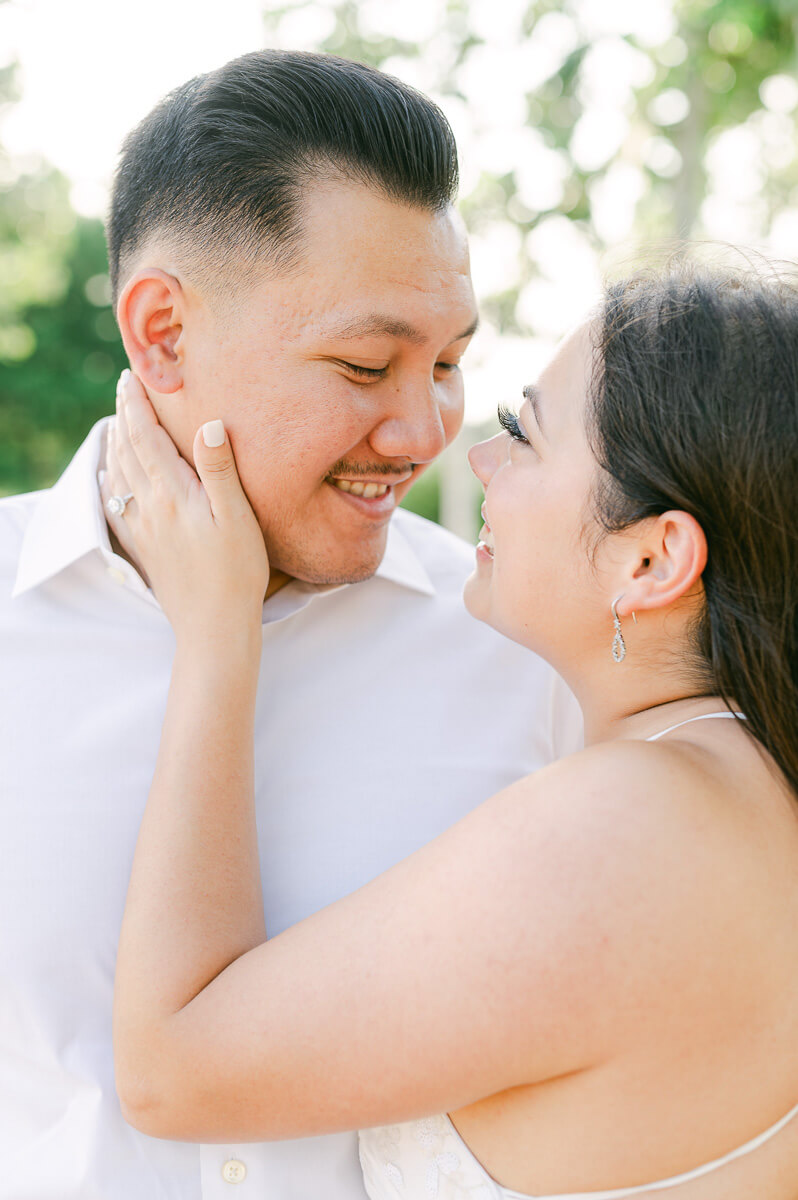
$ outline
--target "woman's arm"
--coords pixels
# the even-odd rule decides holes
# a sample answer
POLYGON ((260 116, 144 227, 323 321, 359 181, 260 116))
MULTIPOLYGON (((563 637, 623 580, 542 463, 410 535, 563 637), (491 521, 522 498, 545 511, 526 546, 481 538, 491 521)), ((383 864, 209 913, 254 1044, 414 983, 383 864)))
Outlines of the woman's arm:
POLYGON ((175 656, 159 755, 135 855, 120 942, 116 976, 115 1029, 118 1078, 138 1079, 146 1057, 144 1044, 156 1033, 159 1023, 185 1006, 231 962, 266 939, 253 804, 253 719, 261 641, 260 625, 206 653, 179 646, 175 656))
POLYGON ((148 1086, 141 1069, 160 1021, 180 1010, 234 959, 265 940, 253 797, 253 722, 262 643, 261 608, 269 576, 263 538, 240 486, 231 486, 235 472, 228 442, 208 448, 199 434, 194 450, 205 488, 160 426, 139 381, 131 378, 120 384, 114 435, 110 440, 103 495, 135 493, 122 518, 114 518, 114 532, 131 556, 145 555, 147 575, 175 631, 176 649, 160 748, 134 861, 118 956, 115 1016, 118 1075, 148 1086))
POLYGON ((672 775, 666 748, 633 744, 599 747, 548 768, 495 796, 440 837, 358 891, 265 943, 253 813, 252 734, 264 578, 242 587, 235 571, 240 554, 251 555, 256 539, 232 553, 226 541, 239 536, 241 493, 227 443, 216 451, 195 444, 196 465, 206 487, 182 502, 171 491, 169 453, 145 396, 134 393, 119 418, 120 461, 134 496, 129 533, 176 631, 177 649, 162 746, 137 850, 119 953, 115 1018, 117 1085, 129 1121, 153 1136, 203 1141, 291 1137, 397 1121, 460 1107, 495 1092, 581 1070, 608 1059, 650 1019, 662 1019, 662 978, 677 989, 684 941, 701 938, 693 883, 712 874, 652 789, 651 770, 660 770, 665 794, 685 792, 685 781, 672 775))

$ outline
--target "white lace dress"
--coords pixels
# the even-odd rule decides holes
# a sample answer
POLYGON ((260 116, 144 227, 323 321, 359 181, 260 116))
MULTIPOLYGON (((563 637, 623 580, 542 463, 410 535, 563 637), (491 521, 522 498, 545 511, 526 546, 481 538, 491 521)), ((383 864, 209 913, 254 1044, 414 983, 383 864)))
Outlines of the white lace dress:
POLYGON ((778 1133, 798 1112, 797 1106, 762 1134, 728 1154, 687 1173, 641 1186, 597 1192, 532 1196, 504 1188, 491 1178, 460 1137, 449 1117, 445 1114, 397 1125, 362 1130, 359 1135, 360 1157, 367 1194, 371 1200, 620 1200, 671 1188, 714 1171, 756 1149, 778 1133))

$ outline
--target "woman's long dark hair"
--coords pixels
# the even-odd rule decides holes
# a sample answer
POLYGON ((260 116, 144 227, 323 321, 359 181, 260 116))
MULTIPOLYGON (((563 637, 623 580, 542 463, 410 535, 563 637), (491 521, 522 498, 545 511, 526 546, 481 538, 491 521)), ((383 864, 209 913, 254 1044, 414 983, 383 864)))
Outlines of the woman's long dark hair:
POLYGON ((706 602, 695 630, 695 664, 704 689, 744 712, 750 733, 767 749, 798 796, 798 274, 776 270, 700 268, 685 263, 608 285, 596 328, 596 367, 589 424, 594 451, 603 470, 595 495, 597 520, 609 533, 623 530, 642 520, 673 509, 689 512, 701 524, 708 542, 708 561, 703 577, 706 602))

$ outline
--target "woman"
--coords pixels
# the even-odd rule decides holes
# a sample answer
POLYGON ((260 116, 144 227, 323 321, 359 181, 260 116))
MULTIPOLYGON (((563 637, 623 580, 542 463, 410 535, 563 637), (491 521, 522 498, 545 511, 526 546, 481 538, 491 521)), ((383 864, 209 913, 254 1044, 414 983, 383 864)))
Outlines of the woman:
POLYGON ((567 339, 501 435, 472 449, 469 460, 485 489, 485 528, 465 600, 471 613, 547 658, 573 687, 585 714, 587 748, 494 796, 445 834, 362 889, 267 942, 254 832, 252 741, 267 566, 261 534, 237 479, 227 438, 197 435, 193 455, 203 487, 177 454, 134 379, 123 384, 103 497, 134 495, 116 530, 143 564, 177 637, 172 682, 158 763, 139 839, 118 958, 115 1027, 118 1089, 129 1120, 154 1136, 210 1141, 282 1138, 360 1127, 365 1184, 373 1200, 401 1197, 650 1196, 665 1190, 682 1200, 794 1200, 798 1183, 798 1067, 798 545, 798 287, 774 280, 684 269, 611 286, 597 316, 567 339))

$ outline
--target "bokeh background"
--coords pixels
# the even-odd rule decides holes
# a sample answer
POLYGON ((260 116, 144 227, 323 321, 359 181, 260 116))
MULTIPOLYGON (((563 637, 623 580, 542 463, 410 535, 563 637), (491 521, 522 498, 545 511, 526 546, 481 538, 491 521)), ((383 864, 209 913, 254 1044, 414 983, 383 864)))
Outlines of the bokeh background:
POLYGON ((366 0, 300 0, 264 6, 262 0, 231 0, 219 7, 190 0, 138 0, 134 6, 89 0, 0 0, 0 494, 39 489, 53 483, 95 420, 112 410, 115 377, 125 363, 109 300, 102 219, 119 146, 125 133, 174 85, 259 46, 329 51, 377 65, 427 92, 445 109, 459 141, 462 176, 460 206, 472 236, 473 272, 484 324, 466 358, 467 426, 457 443, 409 496, 408 505, 473 537, 476 507, 463 449, 491 426, 498 400, 514 403, 558 340, 593 304, 603 275, 623 268, 643 245, 679 238, 722 239, 786 259, 798 259, 798 2, 794 0, 366 0))

